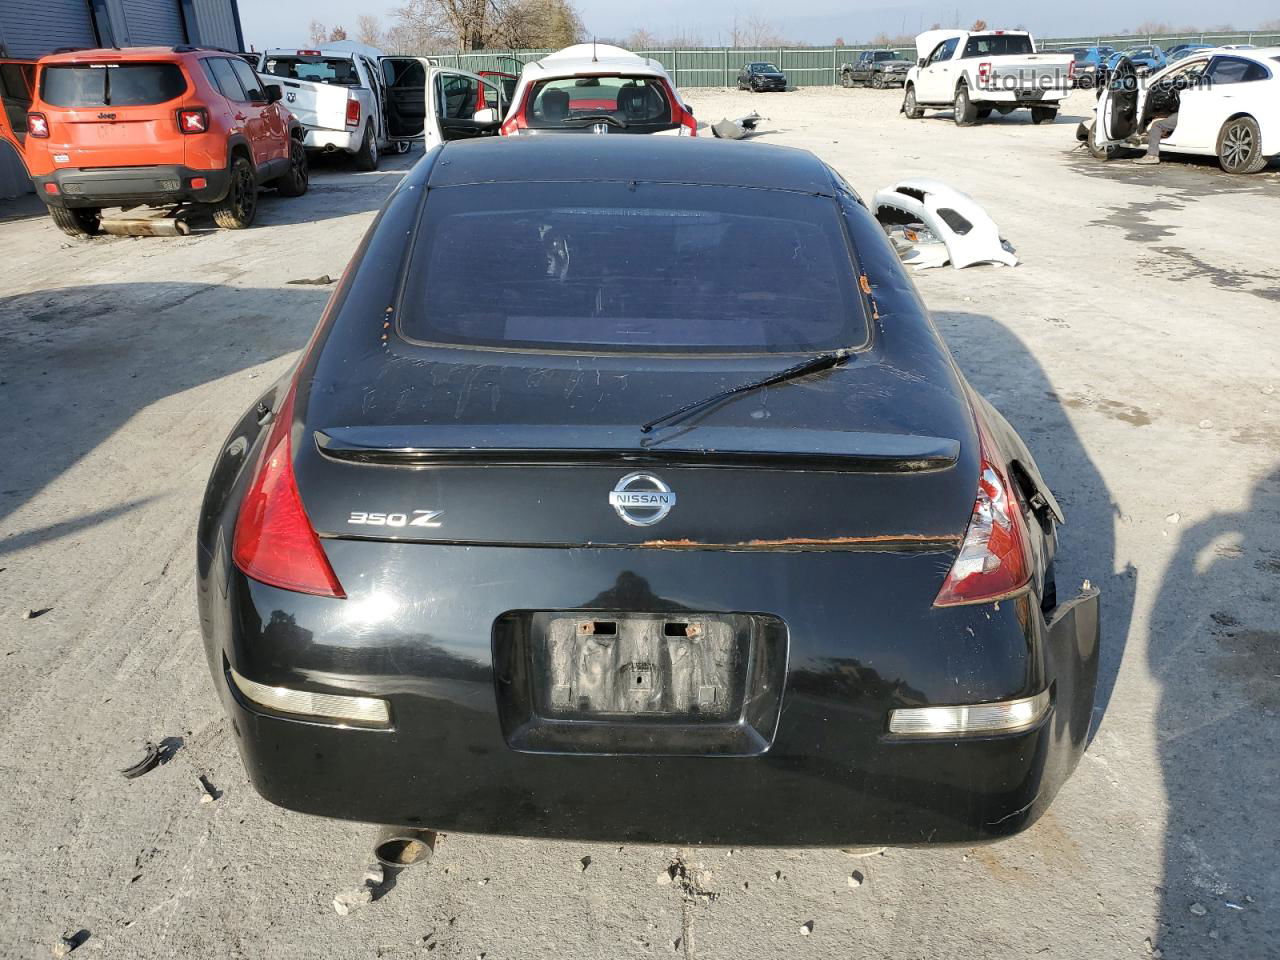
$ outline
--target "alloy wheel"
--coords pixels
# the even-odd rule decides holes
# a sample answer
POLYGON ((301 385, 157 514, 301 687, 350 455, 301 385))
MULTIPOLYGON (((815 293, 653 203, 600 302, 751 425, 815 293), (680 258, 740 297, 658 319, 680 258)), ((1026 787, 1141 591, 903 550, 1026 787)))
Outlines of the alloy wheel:
POLYGON ((1240 169, 1250 165, 1255 147, 1253 132, 1247 124, 1237 122, 1229 126, 1224 137, 1222 147, 1222 156, 1223 164, 1230 170, 1240 169))

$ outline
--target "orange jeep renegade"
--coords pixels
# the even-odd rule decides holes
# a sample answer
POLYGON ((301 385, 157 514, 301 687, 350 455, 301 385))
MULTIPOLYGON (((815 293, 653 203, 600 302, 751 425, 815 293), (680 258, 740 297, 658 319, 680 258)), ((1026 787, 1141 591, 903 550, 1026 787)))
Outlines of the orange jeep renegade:
POLYGON ((164 206, 191 202, 211 205, 215 222, 224 228, 245 228, 254 221, 259 187, 273 185, 282 196, 300 196, 309 186, 302 126, 280 102, 280 87, 263 81, 243 59, 220 50, 187 46, 81 50, 53 54, 38 61, 22 151, 37 191, 57 225, 69 235, 84 236, 98 232, 102 207, 145 205, 164 206))

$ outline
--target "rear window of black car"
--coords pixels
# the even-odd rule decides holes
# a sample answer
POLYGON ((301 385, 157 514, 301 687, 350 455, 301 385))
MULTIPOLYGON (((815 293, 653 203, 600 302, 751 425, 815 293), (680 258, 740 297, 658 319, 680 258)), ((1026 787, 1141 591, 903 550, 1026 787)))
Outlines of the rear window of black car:
POLYGON ((832 199, 789 192, 675 184, 583 182, 483 184, 430 190, 399 313, 399 333, 410 342, 516 350, 605 353, 804 353, 865 344, 868 325, 841 213, 832 199))
POLYGON ((41 99, 48 105, 66 107, 133 106, 160 104, 176 99, 187 90, 187 82, 181 69, 176 63, 137 63, 76 64, 51 64, 43 67, 41 83, 41 99))
POLYGON ((1016 55, 1035 53, 1030 35, 1009 35, 995 34, 970 37, 966 43, 963 54, 964 58, 983 56, 1016 55))

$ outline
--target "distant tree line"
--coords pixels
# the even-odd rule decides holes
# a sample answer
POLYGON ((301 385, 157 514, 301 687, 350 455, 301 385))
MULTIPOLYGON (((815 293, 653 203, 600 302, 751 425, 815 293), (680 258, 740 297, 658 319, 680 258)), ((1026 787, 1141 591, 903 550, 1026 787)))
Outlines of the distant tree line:
MULTIPOLYGON (((426 53, 431 51, 499 49, 556 49, 592 38, 635 50, 688 49, 709 46, 748 48, 799 47, 807 45, 789 36, 779 24, 762 16, 735 17, 726 29, 710 39, 697 30, 680 29, 664 33, 640 26, 621 36, 609 37, 590 35, 573 0, 407 0, 385 20, 373 14, 361 14, 356 21, 355 40, 390 51, 426 53)), ((1206 26, 1174 26, 1162 21, 1146 21, 1114 35, 1177 35, 1238 32, 1229 24, 1206 26)), ((315 47, 330 41, 350 39, 344 25, 330 27, 314 19, 310 25, 310 40, 315 47)), ((915 33, 892 34, 880 32, 869 43, 878 47, 911 47, 915 33)), ((1259 32, 1280 32, 1280 19, 1271 19, 1254 28, 1259 32)), ((975 31, 988 29, 987 20, 978 19, 968 28, 975 31)), ((833 41, 837 47, 849 46, 842 35, 833 41)), ((943 23, 932 23, 928 29, 943 29, 943 23)), ((1027 29, 1019 23, 1008 29, 1027 29)))
MULTIPOLYGON (((357 41, 390 51, 421 52, 456 50, 543 48, 560 48, 585 39, 585 29, 573 0, 407 0, 393 12, 387 22, 375 15, 363 14, 358 17, 355 35, 357 41)), ((323 42, 350 39, 347 30, 342 25, 331 27, 312 19, 310 26, 310 41, 319 47, 323 42)))

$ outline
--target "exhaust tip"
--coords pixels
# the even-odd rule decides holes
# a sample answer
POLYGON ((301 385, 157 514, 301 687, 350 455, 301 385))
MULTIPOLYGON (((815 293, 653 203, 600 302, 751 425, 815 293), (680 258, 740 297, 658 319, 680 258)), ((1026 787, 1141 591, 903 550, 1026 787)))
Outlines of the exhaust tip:
POLYGON ((374 846, 374 855, 377 861, 385 867, 396 869, 402 869, 428 862, 432 858, 437 834, 433 831, 409 828, 385 827, 379 834, 374 846))

